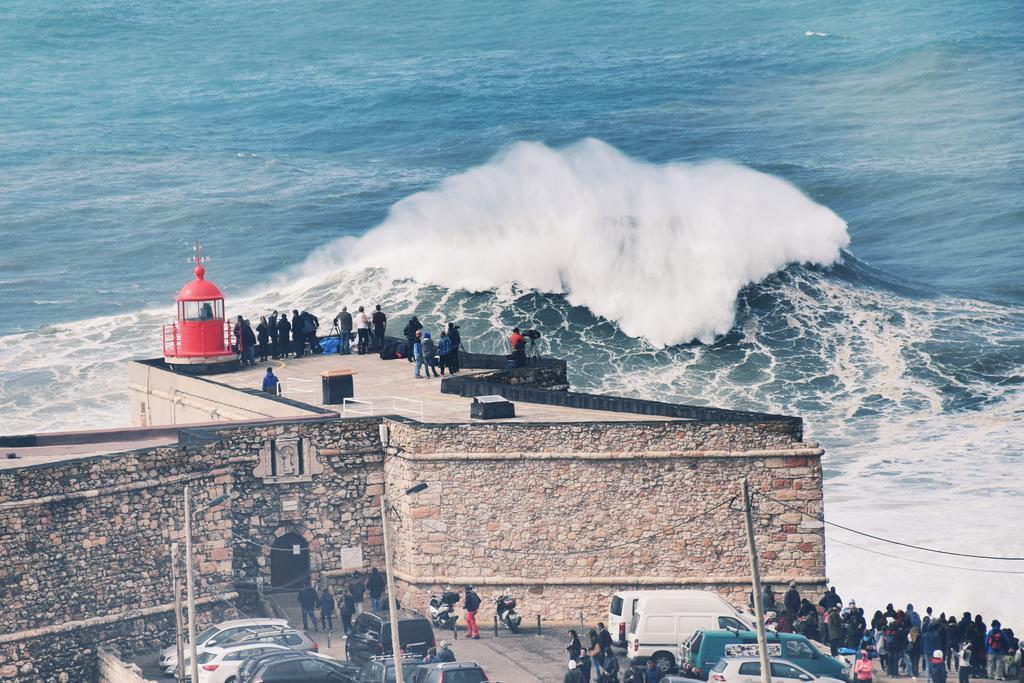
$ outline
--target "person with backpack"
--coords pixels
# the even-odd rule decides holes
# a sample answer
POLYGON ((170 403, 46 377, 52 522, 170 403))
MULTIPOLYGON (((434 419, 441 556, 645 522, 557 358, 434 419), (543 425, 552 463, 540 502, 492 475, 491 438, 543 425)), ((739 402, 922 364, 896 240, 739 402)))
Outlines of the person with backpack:
POLYGON ((437 351, 431 336, 430 332, 423 332, 421 340, 421 344, 425 377, 430 379, 432 371, 434 378, 438 377, 438 373, 436 365, 436 359, 437 351))
POLYGON ((423 327, 417 316, 412 316, 402 331, 405 338, 409 352, 407 357, 409 362, 413 362, 414 358, 413 350, 418 339, 417 334, 423 327))
POLYGON ((467 638, 479 639, 479 632, 476 621, 476 615, 482 601, 475 591, 473 585, 467 585, 464 600, 464 608, 466 612, 467 634, 467 638))
POLYGON ((988 661, 987 666, 988 678, 995 680, 1006 680, 1006 666, 1005 657, 1008 645, 1006 636, 1001 627, 999 620, 992 620, 991 628, 986 635, 986 652, 988 661))

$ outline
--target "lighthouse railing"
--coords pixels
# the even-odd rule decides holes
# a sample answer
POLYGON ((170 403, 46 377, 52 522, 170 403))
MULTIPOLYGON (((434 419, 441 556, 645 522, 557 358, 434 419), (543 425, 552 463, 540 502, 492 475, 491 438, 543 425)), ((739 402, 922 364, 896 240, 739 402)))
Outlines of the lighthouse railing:
POLYGON ((163 350, 164 356, 178 356, 178 336, 177 323, 164 323, 162 327, 163 345, 163 350))

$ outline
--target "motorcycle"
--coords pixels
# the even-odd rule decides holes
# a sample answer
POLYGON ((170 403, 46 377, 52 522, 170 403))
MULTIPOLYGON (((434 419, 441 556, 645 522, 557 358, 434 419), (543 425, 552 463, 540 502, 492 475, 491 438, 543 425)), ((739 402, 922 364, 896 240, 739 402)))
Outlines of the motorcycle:
POLYGON ((495 600, 498 619, 504 627, 514 633, 518 632, 519 627, 522 621, 522 617, 515 610, 517 602, 511 595, 501 595, 495 600))
POLYGON ((460 594, 447 587, 441 596, 435 595, 430 596, 429 608, 432 624, 439 628, 448 630, 453 629, 458 616, 455 612, 455 605, 460 601, 460 594))

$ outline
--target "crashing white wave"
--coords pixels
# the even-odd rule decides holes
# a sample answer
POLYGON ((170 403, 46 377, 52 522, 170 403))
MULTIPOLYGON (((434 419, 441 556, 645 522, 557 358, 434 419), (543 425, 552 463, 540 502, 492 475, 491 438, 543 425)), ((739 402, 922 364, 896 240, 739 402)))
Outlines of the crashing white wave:
POLYGON ((735 299, 740 290, 793 263, 832 264, 849 241, 846 223, 829 209, 812 201, 785 180, 728 162, 654 165, 635 160, 599 140, 589 139, 559 150, 537 143, 518 143, 483 165, 447 179, 436 189, 417 193, 394 205, 385 221, 359 238, 343 238, 315 252, 298 271, 309 278, 343 268, 381 267, 396 277, 468 291, 486 291, 516 286, 541 292, 565 294, 569 301, 617 323, 624 332, 662 346, 697 340, 708 341, 732 328, 735 318, 735 299))

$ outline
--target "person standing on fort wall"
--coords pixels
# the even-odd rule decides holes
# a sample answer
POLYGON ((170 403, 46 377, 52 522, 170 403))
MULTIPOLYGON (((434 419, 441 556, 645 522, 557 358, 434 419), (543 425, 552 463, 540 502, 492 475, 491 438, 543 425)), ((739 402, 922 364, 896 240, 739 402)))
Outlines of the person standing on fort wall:
POLYGON ((369 338, 370 326, 369 319, 366 314, 363 306, 359 306, 356 316, 356 321, 358 340, 358 352, 361 356, 369 352, 369 338))
POLYGON ((441 376, 444 376, 446 368, 451 369, 451 343, 446 331, 442 330, 437 345, 437 351, 439 362, 441 376))
POLYGON ((255 365, 255 355, 256 337, 248 320, 243 320, 241 325, 242 351, 242 364, 255 365))
POLYGON ((449 369, 451 374, 455 374, 460 370, 459 353, 461 346, 461 336, 459 330, 459 326, 452 322, 448 322, 448 337, 450 341, 450 358, 449 369))
POLYGON ((278 339, 278 351, 280 359, 285 359, 289 357, 291 326, 286 313, 281 315, 277 325, 278 339))
POLYGON ((372 315, 373 351, 378 353, 382 351, 386 332, 387 320, 387 316, 381 311, 381 305, 376 305, 374 313, 372 315))
POLYGON ((348 311, 346 306, 343 306, 341 311, 336 317, 334 321, 338 326, 340 337, 339 354, 348 355, 351 353, 350 346, 353 321, 352 315, 348 311))
POLYGON ((302 319, 298 310, 295 309, 291 321, 292 343, 294 352, 296 357, 302 357, 304 354, 303 346, 304 342, 304 324, 302 319))
POLYGON ((279 379, 273 372, 272 368, 268 367, 262 383, 262 392, 269 393, 275 395, 279 395, 279 379))
POLYGON ((267 321, 269 338, 271 347, 271 356, 274 360, 279 358, 278 335, 278 312, 275 308, 272 312, 267 321))
POLYGON ((262 315, 256 329, 258 348, 261 362, 267 362, 269 342, 269 325, 266 317, 262 315))

